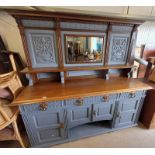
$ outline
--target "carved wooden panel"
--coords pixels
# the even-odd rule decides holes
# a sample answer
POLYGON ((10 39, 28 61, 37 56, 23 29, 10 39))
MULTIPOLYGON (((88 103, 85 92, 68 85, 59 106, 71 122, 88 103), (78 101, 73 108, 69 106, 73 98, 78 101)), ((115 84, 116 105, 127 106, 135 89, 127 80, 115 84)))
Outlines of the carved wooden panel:
POLYGON ((27 30, 25 31, 28 44, 28 47, 31 60, 32 66, 33 68, 44 67, 55 67, 59 65, 57 65, 56 52, 55 33, 54 31, 44 30, 27 30))
POLYGON ((130 34, 122 34, 112 33, 110 37, 109 53, 108 65, 125 65, 127 60, 128 50, 129 42, 130 38, 130 34))

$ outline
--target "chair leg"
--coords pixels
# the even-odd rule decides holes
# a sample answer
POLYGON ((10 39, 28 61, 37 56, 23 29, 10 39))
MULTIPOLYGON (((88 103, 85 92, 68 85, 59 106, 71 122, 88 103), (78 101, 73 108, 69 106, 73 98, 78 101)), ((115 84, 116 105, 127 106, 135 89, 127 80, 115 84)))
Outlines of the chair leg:
POLYGON ((23 141, 19 132, 16 120, 15 119, 12 123, 14 130, 16 136, 21 146, 24 148, 26 147, 23 141))

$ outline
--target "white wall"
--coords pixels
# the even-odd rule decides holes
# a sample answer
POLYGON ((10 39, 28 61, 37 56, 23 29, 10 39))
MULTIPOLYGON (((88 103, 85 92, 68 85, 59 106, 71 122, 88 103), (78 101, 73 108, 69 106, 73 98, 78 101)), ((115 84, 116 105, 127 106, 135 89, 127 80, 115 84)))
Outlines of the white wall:
POLYGON ((155 22, 145 22, 145 23, 140 26, 139 25, 138 32, 137 41, 136 45, 139 47, 142 45, 140 44, 145 44, 146 46, 145 48, 150 50, 152 50, 150 49, 155 50, 155 22))
POLYGON ((3 40, 5 45, 8 50, 18 52, 22 58, 25 64, 25 56, 22 43, 19 30, 18 29, 16 22, 13 17, 12 17, 6 13, 4 12, 0 12, 0 34, 3 40))

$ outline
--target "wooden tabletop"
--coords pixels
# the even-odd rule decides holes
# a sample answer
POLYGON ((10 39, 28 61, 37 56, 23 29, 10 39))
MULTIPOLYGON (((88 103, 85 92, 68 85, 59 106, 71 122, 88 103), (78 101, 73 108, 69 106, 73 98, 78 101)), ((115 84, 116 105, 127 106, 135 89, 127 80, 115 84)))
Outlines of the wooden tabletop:
POLYGON ((42 81, 38 81, 37 85, 31 86, 27 86, 18 96, 13 102, 11 105, 13 106, 16 105, 30 104, 35 103, 46 101, 50 101, 67 99, 71 98, 86 97, 91 96, 108 94, 115 93, 128 92, 140 90, 145 90, 152 89, 152 87, 136 79, 118 78, 112 78, 108 80, 106 80, 99 78, 95 78, 91 79, 78 79, 66 81, 65 85, 60 83, 61 82, 42 81))
POLYGON ((123 69, 135 67, 132 65, 121 65, 119 66, 92 66, 90 67, 91 66, 76 67, 78 66, 74 67, 68 67, 62 68, 52 67, 36 68, 31 68, 27 67, 25 68, 21 71, 20 72, 25 74, 26 73, 38 73, 57 72, 70 71, 74 71, 89 70, 100 70, 115 69, 123 69))

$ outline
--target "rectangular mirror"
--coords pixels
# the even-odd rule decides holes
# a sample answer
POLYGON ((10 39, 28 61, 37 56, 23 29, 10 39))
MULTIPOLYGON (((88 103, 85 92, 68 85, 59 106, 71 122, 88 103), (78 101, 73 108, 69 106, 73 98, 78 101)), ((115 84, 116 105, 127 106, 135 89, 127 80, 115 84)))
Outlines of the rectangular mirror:
POLYGON ((86 63, 101 63, 103 59, 103 53, 104 37, 98 36, 90 36, 72 35, 65 35, 65 49, 66 47, 65 53, 66 63, 69 64, 86 63))

